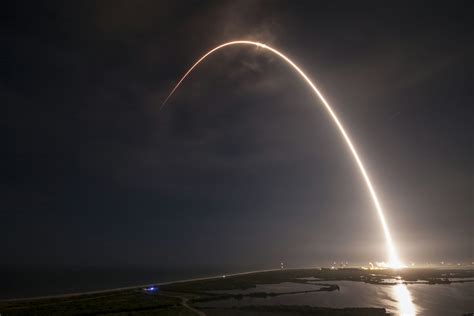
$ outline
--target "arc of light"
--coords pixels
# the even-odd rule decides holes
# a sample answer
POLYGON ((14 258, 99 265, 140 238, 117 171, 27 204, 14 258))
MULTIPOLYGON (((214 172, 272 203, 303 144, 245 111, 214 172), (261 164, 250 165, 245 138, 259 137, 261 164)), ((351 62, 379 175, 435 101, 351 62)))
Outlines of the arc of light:
POLYGON ((396 250, 384 213, 373 186, 362 162, 358 154, 347 133, 332 108, 315 85, 301 69, 297 65, 281 52, 269 46, 258 42, 243 40, 238 40, 225 43, 218 46, 209 51, 193 64, 185 74, 181 78, 169 94, 160 107, 161 110, 180 85, 193 70, 196 67, 211 54, 225 47, 233 45, 248 45, 260 47, 273 53, 285 61, 300 75, 313 91, 322 103, 335 123, 352 154, 361 173, 371 197, 379 218, 384 234, 386 241, 388 256, 388 267, 398 268, 403 267, 398 257, 396 250))

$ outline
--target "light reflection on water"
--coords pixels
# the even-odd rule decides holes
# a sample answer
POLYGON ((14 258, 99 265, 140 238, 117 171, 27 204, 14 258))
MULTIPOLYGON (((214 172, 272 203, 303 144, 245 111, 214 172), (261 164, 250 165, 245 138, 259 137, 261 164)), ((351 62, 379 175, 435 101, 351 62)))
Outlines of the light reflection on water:
POLYGON ((397 301, 398 309, 398 314, 402 316, 411 316, 417 314, 417 310, 416 306, 413 302, 412 296, 408 288, 405 284, 400 283, 393 286, 392 287, 394 299, 397 301))

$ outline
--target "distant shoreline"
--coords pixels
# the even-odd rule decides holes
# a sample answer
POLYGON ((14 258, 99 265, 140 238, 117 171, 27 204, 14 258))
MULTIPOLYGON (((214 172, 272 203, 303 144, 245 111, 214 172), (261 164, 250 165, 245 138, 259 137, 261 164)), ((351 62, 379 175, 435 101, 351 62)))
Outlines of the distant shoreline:
MULTIPOLYGON (((279 271, 282 269, 265 269, 263 270, 259 270, 242 272, 225 274, 203 277, 187 279, 182 279, 163 282, 149 283, 145 284, 98 290, 76 292, 68 293, 39 296, 23 297, 0 299, 0 303, 9 302, 13 302, 30 301, 48 299, 67 298, 88 295, 102 294, 107 293, 143 288, 155 285, 156 286, 160 286, 181 283, 214 279, 218 279, 224 276, 228 277, 274 271, 279 271)), ((419 266, 417 267, 410 267, 407 269, 420 269, 453 270, 472 270, 474 267, 465 267, 429 266, 419 266)), ((285 268, 285 270, 296 270, 319 269, 323 267, 306 267, 302 268, 285 268)), ((349 269, 360 269, 360 266, 355 267, 345 267, 349 269)))
MULTIPOLYGON (((115 288, 100 290, 87 291, 70 293, 61 294, 57 294, 42 296, 22 297, 18 298, 14 298, 0 299, 0 303, 7 302, 14 302, 29 301, 47 299, 64 298, 80 296, 87 295, 91 295, 107 293, 126 290, 129 290, 148 287, 154 285, 160 286, 165 285, 180 283, 206 280, 222 278, 223 276, 222 274, 220 275, 205 277, 186 279, 177 280, 164 282, 151 283, 139 285, 130 286, 115 288)), ((277 271, 281 269, 268 269, 266 270, 261 270, 242 272, 230 274, 225 274, 226 277, 236 276, 256 273, 265 272, 277 271)), ((294 268, 297 269, 313 269, 311 268, 294 268)), ((291 270, 290 268, 285 270, 291 270)))

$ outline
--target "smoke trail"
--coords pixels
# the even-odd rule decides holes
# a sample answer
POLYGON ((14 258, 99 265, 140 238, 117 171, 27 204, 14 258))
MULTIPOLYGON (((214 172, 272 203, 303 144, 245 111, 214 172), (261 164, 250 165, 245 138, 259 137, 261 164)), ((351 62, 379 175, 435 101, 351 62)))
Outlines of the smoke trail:
POLYGON ((334 111, 314 84, 298 66, 282 53, 275 49, 262 43, 243 40, 233 41, 222 44, 209 51, 205 54, 196 62, 189 69, 181 78, 164 101, 160 107, 160 111, 184 80, 193 70, 197 66, 210 55, 216 51, 222 48, 233 45, 250 45, 259 47, 274 53, 285 61, 299 74, 315 93, 326 109, 335 123, 347 144, 364 179, 376 210, 385 236, 388 255, 388 266, 395 268, 399 268, 403 266, 398 257, 396 249, 384 215, 382 207, 363 164, 357 152, 343 126, 340 122, 334 111))

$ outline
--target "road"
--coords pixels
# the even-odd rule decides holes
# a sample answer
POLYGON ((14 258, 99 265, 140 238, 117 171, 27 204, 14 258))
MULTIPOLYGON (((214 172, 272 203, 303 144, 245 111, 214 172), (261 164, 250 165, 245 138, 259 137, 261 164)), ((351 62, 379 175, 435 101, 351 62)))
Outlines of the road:
POLYGON ((205 316, 207 315, 203 312, 193 307, 188 304, 189 300, 190 299, 183 296, 173 295, 171 295, 160 293, 159 295, 161 296, 173 298, 179 298, 181 301, 181 305, 185 308, 196 314, 200 316, 205 316))

